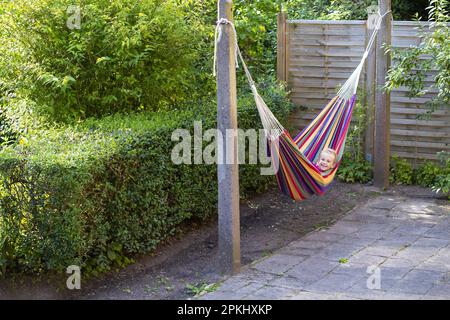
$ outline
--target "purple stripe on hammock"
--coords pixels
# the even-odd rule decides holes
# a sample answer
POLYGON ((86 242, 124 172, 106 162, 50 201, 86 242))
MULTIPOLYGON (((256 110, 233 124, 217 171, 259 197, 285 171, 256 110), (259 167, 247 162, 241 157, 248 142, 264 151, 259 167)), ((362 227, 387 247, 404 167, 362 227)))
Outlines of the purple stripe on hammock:
MULTIPOLYGON (((326 134, 322 136, 321 135, 322 132, 329 130, 329 127, 333 125, 333 122, 330 122, 327 127, 323 126, 321 127, 319 132, 317 133, 316 134, 314 140, 313 138, 313 143, 310 144, 305 152, 305 153, 310 161, 314 161, 313 160, 316 155, 318 151, 318 146, 321 146, 322 143, 327 136, 326 134), (320 135, 321 136, 320 141, 316 142, 320 135)), ((339 109, 334 113, 336 114, 342 106, 343 104, 345 108, 345 106, 346 100, 340 100, 340 101, 339 105, 335 106, 334 104, 332 108, 330 108, 330 111, 335 108, 339 109)), ((327 117, 326 122, 328 122, 328 118, 332 116, 333 112, 329 112, 329 113, 327 117)))
POLYGON ((303 189, 310 194, 316 194, 314 187, 315 185, 320 191, 321 185, 316 183, 316 182, 309 173, 302 165, 298 159, 297 160, 296 154, 292 149, 290 145, 287 142, 283 142, 287 145, 283 145, 283 149, 287 152, 286 158, 289 163, 289 165, 293 171, 295 177, 301 184, 303 189))

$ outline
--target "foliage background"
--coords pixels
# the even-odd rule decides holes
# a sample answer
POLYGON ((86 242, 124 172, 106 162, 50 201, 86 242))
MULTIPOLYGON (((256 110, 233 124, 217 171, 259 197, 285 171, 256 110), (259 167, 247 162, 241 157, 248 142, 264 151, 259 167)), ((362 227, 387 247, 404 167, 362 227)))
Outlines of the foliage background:
MULTIPOLYGON (((190 219, 203 219, 214 215, 217 195, 215 166, 174 165, 169 158, 174 143, 170 141, 171 132, 179 127, 191 130, 194 120, 201 120, 205 130, 216 126, 215 81, 212 72, 214 30, 216 18, 216 0, 88 0, 80 1, 58 0, 0 0, 0 273, 62 271, 70 264, 77 264, 92 273, 108 270, 112 265, 126 265, 134 255, 150 252, 159 242, 176 233, 180 223, 190 219), (81 29, 69 30, 66 25, 68 5, 80 5, 82 14, 81 29)), ((244 57, 268 105, 284 124, 293 108, 283 87, 274 79, 276 60, 276 16, 282 4, 292 19, 366 19, 365 8, 376 1, 324 0, 251 1, 235 0, 234 6, 235 23, 244 57)), ((393 183, 420 183, 448 193, 450 181, 448 155, 442 154, 442 167, 429 163, 416 172, 400 160, 393 163, 393 183)), ((357 111, 358 125, 352 129, 349 142, 352 146, 344 158, 339 178, 349 182, 368 182, 371 177, 370 167, 362 155, 358 140, 365 122, 364 113, 357 111)), ((240 129, 259 128, 260 122, 241 67, 238 73, 238 116, 240 129)), ((263 190, 275 180, 259 175, 259 165, 245 165, 240 168, 241 195, 263 190)), ((426 18, 426 1, 393 0, 393 14, 396 19, 410 20, 415 12, 426 18)), ((437 33, 430 40, 429 51, 435 54, 440 67, 448 72, 448 33, 437 33)), ((442 78, 443 98, 448 94, 448 80, 444 72, 442 78)), ((414 51, 404 63, 406 69, 416 56, 414 51)), ((391 80, 408 81, 392 72, 391 80)))

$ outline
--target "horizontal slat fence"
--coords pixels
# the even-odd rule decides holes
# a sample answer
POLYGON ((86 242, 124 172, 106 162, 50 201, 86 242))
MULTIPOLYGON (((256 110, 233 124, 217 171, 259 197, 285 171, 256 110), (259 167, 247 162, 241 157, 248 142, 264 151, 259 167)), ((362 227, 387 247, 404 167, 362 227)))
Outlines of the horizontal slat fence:
MULTIPOLYGON (((291 116, 291 125, 301 130, 335 94, 338 86, 344 83, 359 63, 372 30, 367 29, 365 21, 287 20, 285 14, 280 14, 278 21, 278 44, 277 73, 280 80, 286 81, 290 92, 291 101, 298 106, 304 107, 291 116)), ((437 91, 432 92, 420 98, 408 98, 408 88, 401 88, 391 91, 391 153, 410 160, 415 167, 425 160, 436 160, 436 153, 443 150, 450 151, 450 108, 445 107, 433 113, 429 120, 416 119, 416 116, 427 111, 425 104, 437 91)), ((417 28, 419 22, 393 21, 392 44, 394 48, 405 48, 421 43, 417 28)), ((372 53, 368 59, 360 79, 360 88, 367 88, 374 80, 369 77, 375 76, 368 68, 372 53)), ((427 86, 432 85, 435 71, 427 75, 425 82, 427 86)), ((369 109, 374 108, 371 98, 363 101, 369 109)), ((370 137, 366 137, 365 143, 370 144, 374 140, 370 137)), ((420 22, 422 26, 427 27, 427 22, 420 22)), ((372 125, 366 135, 370 136, 372 125)), ((371 153, 369 145, 367 153, 371 153)))

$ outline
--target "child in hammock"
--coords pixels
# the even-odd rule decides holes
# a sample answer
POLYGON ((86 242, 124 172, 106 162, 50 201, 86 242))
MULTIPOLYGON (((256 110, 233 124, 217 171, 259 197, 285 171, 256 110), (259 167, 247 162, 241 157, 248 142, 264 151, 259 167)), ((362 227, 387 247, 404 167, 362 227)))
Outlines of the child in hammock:
POLYGON ((321 153, 319 159, 317 163, 318 168, 322 171, 326 171, 335 167, 337 155, 336 156, 336 151, 330 148, 325 148, 321 153))

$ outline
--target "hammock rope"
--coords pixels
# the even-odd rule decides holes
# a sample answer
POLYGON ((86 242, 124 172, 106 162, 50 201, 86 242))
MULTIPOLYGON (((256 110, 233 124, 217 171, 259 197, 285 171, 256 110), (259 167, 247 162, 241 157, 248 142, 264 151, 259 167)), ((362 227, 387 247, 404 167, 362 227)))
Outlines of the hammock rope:
POLYGON ((254 81, 244 60, 238 45, 236 29, 232 22, 224 18, 219 19, 216 23, 213 73, 216 77, 217 51, 218 44, 222 38, 222 29, 225 25, 229 25, 233 31, 236 69, 238 66, 238 59, 240 59, 253 95, 258 112, 263 126, 268 145, 268 150, 273 162, 278 163, 280 167, 275 171, 280 191, 297 201, 302 200, 312 195, 322 195, 327 191, 334 177, 342 158, 347 134, 356 98, 356 93, 361 72, 365 61, 371 49, 381 25, 381 20, 391 11, 388 11, 382 15, 378 12, 378 19, 360 62, 353 72, 337 93, 312 121, 294 139, 275 117, 259 94, 254 81), (321 153, 325 148, 330 148, 336 151, 336 165, 332 168, 322 172, 316 165, 321 153))

